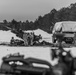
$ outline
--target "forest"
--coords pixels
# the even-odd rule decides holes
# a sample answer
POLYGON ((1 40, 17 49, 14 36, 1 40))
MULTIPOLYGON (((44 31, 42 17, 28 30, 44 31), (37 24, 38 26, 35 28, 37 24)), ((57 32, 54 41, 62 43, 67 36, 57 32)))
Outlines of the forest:
POLYGON ((11 28, 12 29, 20 30, 18 29, 27 30, 34 30, 39 28, 49 33, 51 33, 54 25, 56 22, 65 21, 76 21, 76 3, 73 4, 71 4, 67 7, 63 7, 59 10, 54 9, 56 8, 53 9, 48 13, 43 16, 38 16, 38 17, 34 22, 32 21, 26 20, 25 22, 19 21, 14 20, 16 19, 11 20, 11 22, 6 21, 8 20, 3 20, 2 24, 1 22, 0 25, 0 30, 9 30, 3 26, 7 26, 11 28))

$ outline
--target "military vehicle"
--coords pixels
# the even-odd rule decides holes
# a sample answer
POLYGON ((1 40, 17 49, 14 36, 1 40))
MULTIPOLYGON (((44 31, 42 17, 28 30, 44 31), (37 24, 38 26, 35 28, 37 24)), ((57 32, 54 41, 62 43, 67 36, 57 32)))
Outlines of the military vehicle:
POLYGON ((10 55, 3 57, 3 61, 1 65, 0 72, 0 74, 5 74, 5 75, 7 74, 10 75, 8 74, 13 75, 53 75, 52 72, 52 67, 50 63, 44 60, 42 60, 34 58, 24 58, 24 56, 19 54, 18 52, 18 54, 10 55), (34 64, 37 63, 35 64, 47 65, 48 67, 49 68, 44 67, 36 66, 33 65, 34 62, 34 64))
POLYGON ((54 27, 52 32, 53 34, 52 39, 53 43, 57 43, 55 42, 58 41, 58 40, 55 35, 63 34, 64 36, 65 37, 61 40, 64 41, 66 43, 75 43, 75 39, 76 29, 76 22, 72 21, 63 21, 61 22, 57 22, 54 27))

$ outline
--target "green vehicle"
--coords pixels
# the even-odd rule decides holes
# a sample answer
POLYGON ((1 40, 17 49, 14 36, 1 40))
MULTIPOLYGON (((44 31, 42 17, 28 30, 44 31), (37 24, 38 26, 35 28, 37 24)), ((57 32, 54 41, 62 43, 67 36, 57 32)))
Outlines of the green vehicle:
POLYGON ((63 36, 62 41, 64 41, 66 43, 75 43, 75 39, 76 29, 76 22, 74 21, 63 21, 61 22, 57 22, 54 27, 52 33, 53 34, 52 38, 52 42, 55 43, 58 41, 57 37, 55 36, 60 35, 64 35, 64 38, 63 36))

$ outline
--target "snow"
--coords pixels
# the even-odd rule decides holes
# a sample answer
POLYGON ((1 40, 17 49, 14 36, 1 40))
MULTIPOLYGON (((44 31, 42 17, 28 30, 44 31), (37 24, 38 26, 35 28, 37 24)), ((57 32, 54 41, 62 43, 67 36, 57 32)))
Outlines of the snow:
POLYGON ((10 31, 4 31, 0 30, 0 35, 1 35, 0 39, 0 43, 3 42, 10 42, 12 36, 13 37, 16 39, 20 39, 19 40, 21 39, 19 38, 13 33, 9 30, 10 31))
MULTIPOLYGON (((16 53, 20 52, 18 53, 23 54, 24 54, 26 58, 28 57, 32 57, 45 60, 48 61, 53 64, 56 63, 55 61, 52 63, 50 55, 50 48, 48 47, 14 47, 4 46, 0 46, 0 65, 2 61, 2 57, 7 55, 11 53, 11 54, 16 53)), ((0 35, 1 35, 0 39, 0 43, 5 42, 10 42, 12 36, 13 37, 16 39, 18 39, 22 40, 19 38, 13 33, 9 30, 10 31, 4 31, 0 30, 0 35)), ((41 34, 41 35, 44 41, 45 40, 50 42, 51 40, 51 34, 47 34, 49 33, 43 31, 39 29, 38 29, 34 31, 35 35, 37 35, 41 34)), ((28 32, 29 32, 29 31, 28 30, 28 32)))
POLYGON ((52 63, 53 66, 56 62, 56 59, 55 61, 51 61, 51 55, 50 57, 51 50, 50 52, 50 47, 14 47, 4 46, 0 46, 0 65, 2 62, 2 57, 3 57, 11 53, 11 54, 15 53, 19 53, 25 55, 25 58, 30 57, 32 57, 40 59, 45 60, 51 63, 52 63))
MULTIPOLYGON (((26 55, 25 56, 25 58, 30 57, 32 57, 40 59, 45 60, 49 62, 53 65, 55 65, 56 64, 58 60, 57 59, 53 61, 51 61, 51 54, 50 56, 51 52, 51 47, 16 47, 4 46, 0 46, 0 65, 2 61, 2 57, 7 55, 11 53, 11 54, 16 53, 20 52, 18 53, 26 55)), ((0 36, 1 34, 0 41, 1 42, 10 42, 10 40, 12 36, 16 39, 21 39, 17 37, 16 36, 16 35, 10 31, 0 31, 0 36)), ((53 34, 49 34, 43 31, 38 29, 39 30, 35 30, 35 34, 38 34, 36 35, 40 34, 44 37, 42 38, 47 38, 45 39, 46 41, 48 37, 49 38, 48 41, 51 41, 52 35, 53 34)), ((74 58, 75 56, 76 58, 76 47, 71 47, 73 48, 64 48, 67 50, 71 50, 71 52, 74 58)))
MULTIPOLYGON (((2 61, 2 57, 3 57, 9 54, 19 53, 25 55, 25 58, 30 57, 32 57, 40 59, 45 60, 49 62, 51 62, 49 63, 53 65, 57 64, 58 59, 55 59, 53 62, 51 59, 51 54, 50 56, 51 52, 51 47, 16 47, 4 46, 0 46, 0 65, 2 61)), ((76 58, 76 47, 71 47, 73 48, 65 48, 65 50, 71 50, 71 52, 74 58, 75 56, 76 58)))
MULTIPOLYGON (((1 35, 0 39, 0 43, 7 42, 9 43, 11 39, 11 37, 14 37, 16 39, 23 40, 15 35, 17 34, 12 33, 9 29, 9 31, 4 31, 0 30, 0 35, 1 35)), ((24 31, 27 32, 34 32, 36 36, 37 35, 41 34, 42 38, 42 40, 46 41, 47 42, 52 42, 52 37, 51 39, 52 34, 48 34, 48 33, 40 29, 36 29, 38 30, 30 31, 24 31)))

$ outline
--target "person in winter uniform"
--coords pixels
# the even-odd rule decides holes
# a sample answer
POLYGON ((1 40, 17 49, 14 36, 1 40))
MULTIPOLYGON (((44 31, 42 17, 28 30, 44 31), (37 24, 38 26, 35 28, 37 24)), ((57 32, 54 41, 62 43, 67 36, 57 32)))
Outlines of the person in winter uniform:
POLYGON ((33 45, 34 35, 34 33, 30 33, 30 37, 31 41, 30 40, 30 45, 33 45))
POLYGON ((27 46, 28 46, 28 34, 26 33, 23 34, 24 45, 27 46))
POLYGON ((14 45, 14 37, 12 37, 10 43, 12 45, 14 45))

